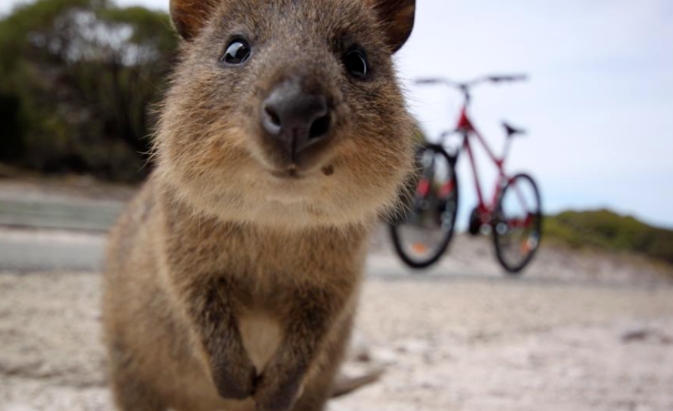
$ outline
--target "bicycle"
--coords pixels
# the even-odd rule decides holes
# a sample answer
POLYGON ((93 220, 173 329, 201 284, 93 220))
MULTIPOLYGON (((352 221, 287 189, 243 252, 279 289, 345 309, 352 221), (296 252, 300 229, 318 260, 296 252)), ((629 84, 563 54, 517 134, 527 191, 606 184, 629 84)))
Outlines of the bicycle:
POLYGON ((415 84, 437 84, 457 88, 462 94, 464 99, 456 128, 442 133, 437 144, 425 143, 420 146, 416 156, 418 171, 408 183, 401 200, 407 206, 404 213, 390 223, 390 232, 396 252, 407 265, 413 268, 425 268, 437 262, 446 250, 453 236, 458 209, 459 186, 455 171, 455 167, 461 152, 466 151, 472 167, 478 202, 471 212, 468 231, 472 235, 492 233, 497 259, 507 273, 517 274, 531 261, 539 246, 542 232, 542 216, 541 201, 538 186, 530 175, 523 173, 508 175, 504 170, 505 161, 509 152, 512 138, 526 132, 503 122, 506 134, 505 145, 501 156, 497 157, 473 124, 468 114, 472 88, 479 84, 509 82, 527 80, 525 75, 488 76, 462 83, 440 78, 418 79, 415 84), (470 137, 476 138, 498 170, 498 174, 490 203, 484 200, 470 137), (462 141, 459 147, 450 154, 444 147, 448 136, 458 134, 462 141))

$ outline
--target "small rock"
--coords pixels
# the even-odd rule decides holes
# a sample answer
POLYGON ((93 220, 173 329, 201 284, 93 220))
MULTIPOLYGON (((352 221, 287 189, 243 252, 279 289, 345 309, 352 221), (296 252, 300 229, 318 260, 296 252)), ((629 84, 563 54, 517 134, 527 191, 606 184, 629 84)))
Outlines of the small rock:
POLYGON ((646 327, 635 327, 624 331, 621 335, 621 342, 629 342, 642 341, 646 339, 654 333, 654 330, 650 329, 646 327))

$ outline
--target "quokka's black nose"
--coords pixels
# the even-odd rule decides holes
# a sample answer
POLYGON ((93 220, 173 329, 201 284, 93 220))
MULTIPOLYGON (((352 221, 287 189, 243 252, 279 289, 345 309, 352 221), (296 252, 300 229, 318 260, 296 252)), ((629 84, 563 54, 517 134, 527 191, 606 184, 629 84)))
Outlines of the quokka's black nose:
POLYGON ((261 122, 264 129, 270 137, 277 140, 290 159, 294 160, 297 154, 311 145, 327 137, 330 126, 330 112, 326 97, 320 94, 311 94, 304 92, 297 81, 286 81, 276 86, 262 104, 261 122))

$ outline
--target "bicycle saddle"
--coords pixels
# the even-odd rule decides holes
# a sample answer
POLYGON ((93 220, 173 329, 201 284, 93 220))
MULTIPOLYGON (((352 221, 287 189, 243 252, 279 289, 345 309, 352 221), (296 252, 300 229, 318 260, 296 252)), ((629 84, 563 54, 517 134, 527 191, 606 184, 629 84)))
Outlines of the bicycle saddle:
POLYGON ((508 138, 517 134, 521 135, 525 135, 526 134, 526 130, 518 128, 516 128, 512 126, 506 122, 503 121, 502 124, 506 131, 508 138))

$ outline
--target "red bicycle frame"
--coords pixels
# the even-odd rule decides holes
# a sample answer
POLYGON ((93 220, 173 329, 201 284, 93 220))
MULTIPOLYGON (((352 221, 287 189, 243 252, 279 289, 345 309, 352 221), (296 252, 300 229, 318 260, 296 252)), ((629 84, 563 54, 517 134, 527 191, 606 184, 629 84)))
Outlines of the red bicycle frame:
MULTIPOLYGON (((468 154, 473 173, 478 200, 477 211, 482 223, 489 223, 493 212, 497 206, 502 190, 506 184, 512 179, 506 175, 504 169, 504 164, 509 151, 512 135, 521 131, 506 125, 507 131, 507 137, 501 158, 497 157, 491 149, 481 134, 474 126, 467 113, 467 109, 470 102, 470 88, 478 84, 485 82, 497 83, 501 82, 525 80, 526 75, 511 75, 509 76, 490 76, 479 78, 469 82, 458 83, 445 79, 421 79, 416 81, 417 84, 444 84, 459 89, 464 97, 464 101, 455 131, 461 134, 463 140, 461 150, 465 150, 468 154), (474 134, 497 169, 498 175, 491 202, 489 204, 485 201, 469 136, 474 134)), ((518 187, 514 187, 518 197, 524 209, 528 210, 524 196, 518 187)), ((448 133, 442 133, 440 145, 448 133)), ((452 184, 448 181, 447 185, 452 184)), ((442 192, 445 188, 450 189, 444 186, 442 192)))
POLYGON ((498 158, 491 149, 481 134, 474 126, 467 114, 467 104, 465 104, 461 110, 456 130, 462 134, 463 138, 463 143, 462 148, 467 152, 473 173, 475 187, 478 200, 477 208, 482 221, 485 222, 489 220, 491 214, 494 210, 501 192, 502 188, 508 179, 504 171, 504 164, 509 150, 510 140, 511 139, 507 138, 503 152, 502 157, 498 158), (473 151, 470 142, 470 134, 475 135, 489 157, 496 166, 498 172, 498 176, 490 205, 484 201, 484 197, 479 178, 473 151))

